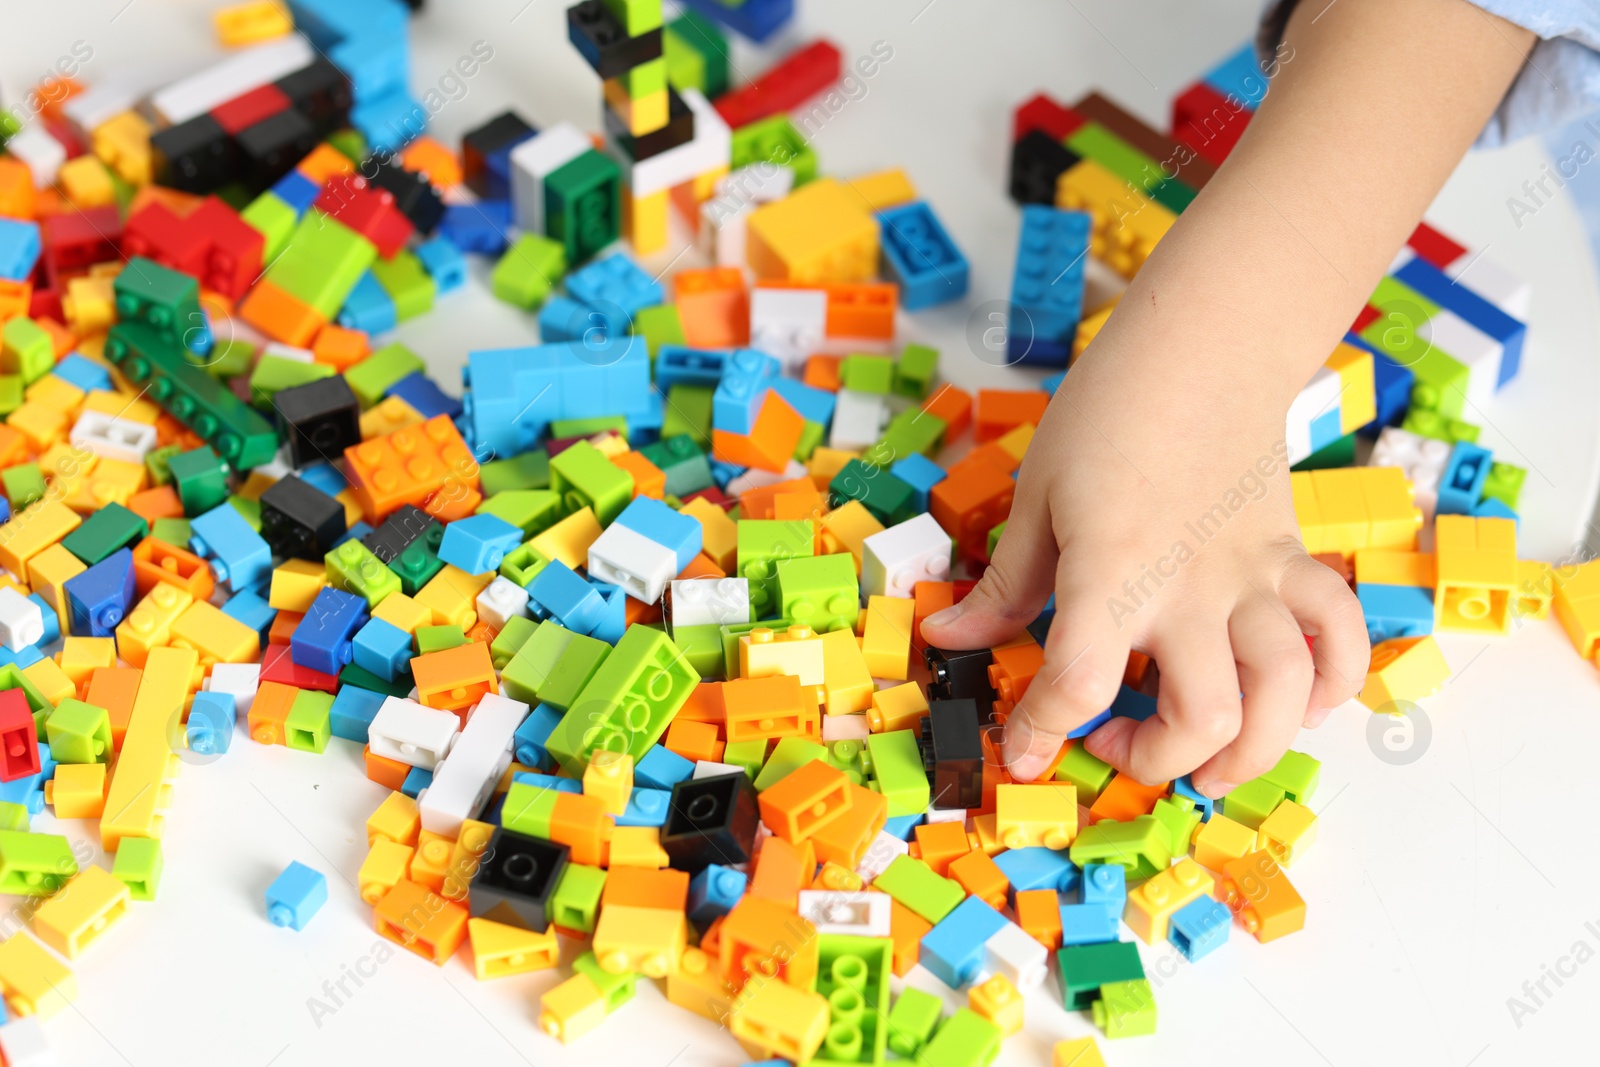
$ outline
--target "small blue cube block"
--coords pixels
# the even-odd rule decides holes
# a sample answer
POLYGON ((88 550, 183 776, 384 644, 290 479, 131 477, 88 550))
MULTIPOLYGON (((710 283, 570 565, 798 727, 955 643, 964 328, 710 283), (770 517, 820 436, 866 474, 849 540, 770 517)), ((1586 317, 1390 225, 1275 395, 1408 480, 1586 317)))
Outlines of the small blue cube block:
POLYGON ((700 349, 679 345, 662 345, 658 351, 655 362, 657 387, 665 392, 678 383, 713 388, 721 379, 730 358, 728 353, 715 350, 700 349))
POLYGON ((1096 906, 1115 918, 1120 918, 1126 906, 1126 871, 1118 864, 1087 864, 1082 870, 1081 893, 1082 904, 1096 906))
POLYGON ((122 548, 64 583, 64 589, 68 598, 70 627, 74 636, 113 637, 115 630, 135 602, 135 579, 131 549, 122 548))
POLYGON ((816 423, 827 428, 832 419, 837 399, 835 393, 813 387, 791 378, 780 377, 771 381, 771 388, 802 416, 806 421, 816 423))
POLYGON ((375 718, 385 699, 385 695, 353 685, 345 684, 340 687, 330 711, 331 735, 364 745, 368 744, 370 723, 375 718))
POLYGON ((1063 945, 1077 945, 1098 943, 1117 940, 1119 917, 1094 904, 1062 904, 1060 910, 1063 945))
POLYGON ((1066 852, 1058 852, 1037 845, 1023 848, 1006 850, 995 856, 994 861, 1006 875, 1014 890, 1052 889, 1058 892, 1068 892, 1078 885, 1079 870, 1070 860, 1066 852))
POLYGON ((265 648, 270 630, 277 614, 268 601, 252 590, 245 590, 233 594, 222 606, 223 613, 245 624, 258 633, 261 647, 265 648))
POLYGON ((566 628, 588 635, 601 620, 605 610, 605 601, 599 591, 559 560, 553 560, 541 570, 527 588, 530 595, 530 608, 537 619, 553 618, 566 628))
POLYGON ((670 790, 677 782, 691 779, 694 769, 693 762, 658 744, 653 746, 635 764, 635 781, 638 785, 652 788, 670 790))
POLYGON ((369 619, 351 641, 352 660, 358 666, 389 682, 409 672, 413 649, 411 635, 383 619, 369 619))
POLYGON ((524 539, 522 530, 493 514, 483 513, 462 518, 447 525, 437 552, 439 559, 469 574, 475 575, 498 570, 506 554, 517 548, 524 539))
POLYGON ((312 205, 321 191, 321 186, 307 177, 297 169, 292 169, 272 187, 271 192, 295 210, 297 215, 303 215, 312 205))
POLYGON ((103 367, 75 352, 70 352, 52 367, 51 373, 85 391, 110 391, 113 387, 109 372, 103 367))
POLYGON ((202 690, 194 695, 186 726, 187 741, 189 750, 200 755, 215 755, 226 753, 230 747, 237 719, 236 701, 233 695, 202 690))
POLYGON ((738 349, 725 362, 723 374, 713 394, 713 427, 724 432, 744 435, 749 433, 771 386, 781 375, 781 365, 776 358, 753 349, 738 349))
POLYGON ((463 251, 492 257, 503 253, 507 245, 507 232, 511 228, 512 208, 508 199, 486 199, 470 204, 453 204, 447 206, 437 231, 463 251))
POLYGON ((466 278, 466 263, 461 251, 448 237, 437 235, 416 247, 415 253, 435 285, 436 292, 441 295, 464 285, 466 278))
POLYGON ((923 823, 925 816, 919 813, 909 815, 887 818, 883 831, 903 841, 909 841, 914 831, 916 826, 923 823))
POLYGON ((1182 955, 1192 963, 1213 951, 1227 941, 1231 924, 1231 914, 1227 907, 1208 895, 1202 895, 1173 913, 1169 921, 1169 939, 1182 955))
POLYGON ((398 322, 398 312, 393 300, 370 270, 363 274, 349 293, 337 316, 338 324, 348 329, 364 331, 371 335, 377 335, 394 329, 398 322))
POLYGON ((616 253, 596 260, 567 276, 565 283, 569 297, 598 310, 607 317, 611 332, 619 337, 628 334, 631 317, 644 308, 661 304, 665 298, 662 285, 624 254, 616 253))
POLYGON ((433 771, 417 767, 411 767, 403 781, 400 791, 405 795, 414 799, 432 783, 433 771))
POLYGON ((918 453, 913 453, 893 463, 890 469, 890 474, 912 487, 918 511, 928 511, 931 490, 948 476, 946 470, 937 463, 918 453))
POLYGON ((0 278, 13 281, 25 281, 32 272, 41 254, 41 235, 38 223, 0 216, 0 278))
POLYGON ((301 930, 326 901, 328 896, 326 879, 323 874, 298 862, 292 862, 265 891, 268 919, 277 926, 301 930))
POLYGON ((218 581, 228 584, 233 591, 256 588, 271 576, 271 550, 267 543, 246 521, 230 502, 225 502, 191 520, 190 549, 199 555, 209 558, 214 575, 218 581))
POLYGON ((636 788, 632 790, 629 802, 623 814, 615 817, 616 826, 664 826, 670 810, 670 791, 650 788, 636 788))
POLYGON ((1471 515, 1481 499, 1484 487, 1489 476, 1493 460, 1492 451, 1470 442, 1462 441, 1454 445, 1437 490, 1436 514, 1471 515))
POLYGON ((1173 795, 1186 797, 1195 803, 1195 811, 1201 815, 1202 822, 1209 820, 1216 811, 1216 798, 1209 797, 1199 793, 1193 784, 1191 775, 1185 775, 1173 781, 1173 795))
POLYGON ((918 962, 952 989, 958 989, 973 980, 982 964, 985 942, 1006 925, 1006 918, 978 897, 967 897, 935 925, 920 941, 918 962))
POLYGON ((687 911, 690 920, 698 925, 707 923, 720 916, 726 915, 743 896, 748 886, 748 875, 719 864, 711 864, 704 868, 691 879, 687 911))
POLYGON ((369 618, 366 599, 331 587, 323 587, 291 636, 290 648, 292 663, 334 676, 353 659, 352 638, 365 624, 369 618))
POLYGON ((552 763, 547 747, 549 738, 562 718, 562 712, 540 702, 530 712, 516 730, 513 739, 513 754, 517 763, 532 768, 548 766, 552 763))

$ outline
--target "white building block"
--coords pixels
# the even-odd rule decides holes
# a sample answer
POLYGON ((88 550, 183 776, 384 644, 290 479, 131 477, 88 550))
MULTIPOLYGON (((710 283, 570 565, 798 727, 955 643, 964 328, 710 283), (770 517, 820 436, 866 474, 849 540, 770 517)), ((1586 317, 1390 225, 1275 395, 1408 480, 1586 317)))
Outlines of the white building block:
POLYGON ((80 137, 89 138, 98 127, 121 114, 136 109, 144 97, 163 82, 152 72, 145 72, 143 76, 114 73, 105 79, 97 79, 81 92, 65 101, 60 108, 61 115, 80 137))
POLYGON ((718 183, 716 194, 701 205, 698 238, 702 252, 720 267, 744 267, 748 218, 757 206, 783 198, 792 190, 794 177, 792 169, 771 163, 760 163, 740 168, 726 176, 718 183))
POLYGON ((641 161, 633 161, 619 144, 608 136, 607 145, 611 155, 617 160, 633 196, 642 197, 671 188, 700 175, 726 165, 731 153, 731 131, 720 115, 697 89, 682 90, 680 95, 684 103, 694 114, 694 136, 690 141, 641 161))
POLYGON ((8 1067, 56 1067, 58 1060, 46 1039, 43 1028, 37 1015, 13 1015, 0 1030, 0 1056, 8 1067))
POLYGON ((886 893, 861 891, 799 890, 797 910, 800 917, 812 923, 818 934, 838 934, 880 938, 889 936, 892 900, 886 893))
POLYGON ((316 358, 313 352, 304 348, 292 346, 278 342, 270 342, 263 346, 261 356, 273 356, 278 358, 300 363, 311 364, 316 362, 316 358))
POLYGON ((744 768, 738 765, 720 762, 700 760, 696 762, 691 780, 713 777, 734 773, 744 774, 744 768))
POLYGON ((826 335, 827 294, 819 290, 757 288, 752 292, 750 302, 750 346, 778 359, 792 370, 801 368, 808 357, 821 349, 826 335))
POLYGON ((964 822, 966 818, 966 808, 953 808, 947 809, 930 807, 924 814, 924 822, 929 823, 952 822, 964 822))
POLYGON ((855 871, 869 882, 875 879, 899 856, 909 854, 909 843, 885 831, 880 830, 868 847, 861 861, 855 871))
POLYGON ((1291 403, 1286 420, 1286 439, 1290 465, 1301 462, 1312 454, 1311 423, 1328 412, 1338 410, 1342 384, 1338 375, 1324 366, 1319 368, 1312 378, 1291 403))
POLYGON ((234 52, 221 61, 195 74, 171 83, 150 96, 150 107, 166 122, 175 125, 204 114, 246 92, 310 65, 317 57, 317 53, 303 36, 296 33, 234 52))
POLYGON ((17 652, 40 641, 44 634, 43 611, 37 603, 8 586, 0 589, 0 643, 13 652, 17 652))
POLYGON ((750 622, 749 587, 747 578, 702 578, 672 581, 670 602, 672 626, 727 625, 750 622))
POLYGON ((1445 272, 1450 278, 1459 282, 1515 319, 1526 321, 1531 311, 1532 285, 1527 279, 1517 276, 1499 264, 1485 257, 1468 253, 1449 265, 1445 272))
POLYGON ((511 178, 511 191, 515 224, 525 233, 544 234, 543 182, 553 172, 591 148, 592 144, 587 136, 571 123, 561 122, 542 130, 539 134, 516 145, 510 154, 511 178))
POLYGON ((854 712, 853 714, 825 715, 822 722, 822 740, 826 743, 843 740, 864 740, 871 735, 870 727, 864 714, 854 712))
POLYGON ((528 592, 503 576, 497 576, 476 598, 477 613, 480 619, 496 630, 503 629, 511 617, 531 617, 528 607, 530 598, 528 592))
POLYGON ((234 699, 236 713, 242 718, 248 715, 259 688, 260 664, 240 664, 218 663, 212 666, 210 674, 202 683, 202 688, 215 693, 226 693, 234 699))
POLYGON ((108 458, 142 465, 147 455, 157 446, 157 432, 155 426, 93 410, 85 410, 73 425, 69 439, 74 446, 87 449, 100 458, 108 458))
POLYGON ((667 584, 678 571, 676 555, 674 551, 618 523, 612 523, 589 547, 587 570, 591 577, 622 588, 627 595, 647 603, 660 600, 667 584))
POLYGON ((1479 421, 1471 416, 1472 409, 1482 412, 1492 401, 1498 386, 1505 346, 1449 310, 1441 308, 1436 314, 1418 327, 1417 337, 1439 351, 1454 358, 1468 369, 1466 396, 1469 407, 1466 421, 1479 421))
POLYGON ((884 396, 841 388, 836 395, 836 404, 830 432, 829 444, 831 448, 852 451, 865 449, 878 441, 891 418, 888 403, 884 396))
POLYGON ((1436 508, 1438 491, 1452 452, 1452 446, 1447 442, 1422 436, 1396 427, 1385 427, 1381 432, 1368 459, 1368 466, 1400 467, 1413 486, 1415 504, 1423 512, 1425 528, 1430 525, 1436 508))
POLYGON ((759 470, 752 468, 730 480, 724 490, 725 494, 730 497, 736 497, 747 491, 806 476, 807 471, 804 465, 791 459, 782 473, 759 470))
POLYGON ((952 543, 949 536, 931 515, 924 513, 864 538, 862 555, 861 588, 865 596, 879 595, 910 598, 913 594, 915 583, 921 581, 947 581, 950 574, 952 543))
POLYGON ((1012 922, 1008 922, 985 942, 983 971, 1002 975, 1018 990, 1024 992, 1042 985, 1048 973, 1048 953, 1045 946, 1012 922))
POLYGON ((36 188, 48 188, 55 182, 60 168, 66 161, 66 151, 63 145, 45 131, 42 125, 36 123, 25 128, 10 138, 6 144, 7 152, 28 166, 36 188))
POLYGON ((384 701, 369 728, 369 747, 374 754, 427 770, 433 770, 448 754, 461 726, 460 720, 454 712, 426 707, 412 700, 390 696, 384 701))
POLYGON ((443 761, 436 765, 431 783, 418 794, 417 801, 423 829, 454 838, 459 833, 463 821, 474 817, 482 811, 512 760, 513 735, 529 712, 528 704, 491 693, 481 698, 443 761))

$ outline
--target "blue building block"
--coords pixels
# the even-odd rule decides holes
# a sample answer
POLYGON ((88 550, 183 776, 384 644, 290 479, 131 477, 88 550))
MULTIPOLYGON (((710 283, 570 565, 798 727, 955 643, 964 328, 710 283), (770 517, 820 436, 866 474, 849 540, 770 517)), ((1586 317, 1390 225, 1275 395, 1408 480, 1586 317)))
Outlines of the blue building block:
POLYGON ((1085 267, 1088 251, 1091 218, 1084 212, 1063 210, 1043 205, 1024 205, 1013 278, 1006 350, 1011 361, 1065 366, 1082 312, 1085 267))
POLYGON ((405 795, 414 799, 432 783, 433 771, 417 767, 412 767, 403 779, 400 791, 405 795))
POLYGON ((1426 261, 1417 256, 1394 273, 1394 277, 1426 299, 1452 312, 1472 326, 1502 344, 1503 354, 1496 389, 1501 388, 1516 376, 1519 370, 1526 334, 1526 325, 1512 317, 1467 287, 1455 281, 1426 261))
POLYGON ((1009 849, 993 857, 996 864, 1006 875, 1013 890, 1052 889, 1058 892, 1070 892, 1079 882, 1079 869, 1070 860, 1065 851, 1055 851, 1037 845, 1018 849, 1009 849))
POLYGON ((1142 721, 1155 714, 1156 706, 1155 699, 1123 685, 1110 708, 1069 732, 1069 740, 1086 736, 1113 717, 1127 717, 1142 721))
POLYGON ((329 462, 319 461, 299 469, 296 473, 302 480, 331 497, 335 497, 349 487, 349 483, 342 473, 329 462))
POLYGON ((312 205, 320 193, 321 187, 297 169, 291 169, 271 187, 270 192, 294 210, 297 216, 302 216, 312 205))
POLYGON ((631 318, 644 308, 661 304, 665 298, 662 285, 624 254, 619 252, 596 260, 568 275, 565 284, 568 296, 597 311, 606 319, 608 332, 619 337, 631 333, 631 318))
POLYGON ((1216 799, 1200 793, 1193 785, 1191 775, 1185 775, 1173 781, 1173 797, 1179 796, 1186 797, 1194 803, 1195 809, 1201 816, 1202 822, 1209 821, 1216 809, 1216 799))
POLYGON ((516 146, 537 135, 537 129, 531 127, 525 136, 520 136, 485 154, 482 184, 485 197, 489 199, 502 199, 511 197, 511 174, 512 170, 511 157, 516 146))
POLYGON ((276 926, 301 930, 326 901, 328 896, 326 880, 323 874, 296 861, 291 863, 266 890, 265 896, 268 919, 276 926))
POLYGON ((1099 907, 1115 919, 1120 918, 1125 908, 1127 899, 1126 872, 1119 864, 1087 864, 1082 870, 1081 893, 1081 904, 1099 907))
POLYGON ((253 590, 243 590, 232 595, 222 606, 223 613, 245 624, 258 633, 261 647, 265 648, 270 630, 277 614, 268 601, 253 590))
POLYGON ((70 352, 54 365, 51 373, 85 391, 110 391, 113 387, 109 373, 106 368, 89 360, 76 352, 70 352))
POLYGON ((71 631, 74 636, 113 637, 115 629, 135 603, 135 580, 131 549, 122 548, 66 582, 64 587, 69 603, 69 619, 71 631))
POLYGON ((836 405, 836 395, 826 390, 815 388, 797 380, 780 376, 771 382, 771 388, 776 392, 807 421, 819 424, 826 429, 829 425, 836 405))
POLYGON ((1062 371, 1048 376, 1040 382, 1040 388, 1052 396, 1055 394, 1064 380, 1066 372, 1062 371))
POLYGON ((947 477, 946 469, 919 453, 913 453, 891 464, 889 473, 912 487, 917 510, 922 513, 928 510, 930 495, 933 488, 947 477))
POLYGON ((19 669, 24 669, 45 658, 37 645, 28 645, 15 652, 8 648, 0 646, 0 666, 16 665, 19 669))
POLYGON ((441 295, 464 286, 466 279, 466 262, 461 251, 448 237, 437 235, 415 247, 415 253, 435 285, 436 293, 441 295))
MULTIPOLYGON (((1398 426, 1403 420, 1410 406, 1410 399, 1416 376, 1412 371, 1385 354, 1373 351, 1373 359, 1376 412, 1375 418, 1361 429, 1364 434, 1375 437, 1386 426, 1398 426)), ((1372 352, 1372 347, 1353 335, 1346 335, 1346 343, 1356 344, 1372 352)))
POLYGON ((719 489, 725 489, 729 483, 748 469, 734 464, 710 459, 709 465, 713 480, 719 489))
POLYGON ((41 772, 4 782, 0 782, 0 802, 23 805, 31 815, 37 815, 43 812, 44 804, 43 783, 45 779, 41 772))
POLYGON ((550 767, 553 762, 546 746, 549 738, 562 718, 562 712, 539 702, 530 712, 516 730, 513 739, 513 751, 516 762, 529 768, 550 767))
POLYGON ((1437 490, 1436 514, 1451 514, 1470 515, 1481 499, 1494 460, 1491 451, 1470 442, 1462 441, 1455 444, 1437 490))
POLYGON ((384 395, 398 397, 427 419, 442 415, 454 419, 464 411, 462 401, 444 393, 434 381, 419 371, 415 371, 393 384, 384 395))
POLYGON ((1169 921, 1169 939, 1182 955, 1192 963, 1219 947, 1227 941, 1231 924, 1231 914, 1226 906, 1208 895, 1201 895, 1173 913, 1169 921))
POLYGON ((693 762, 657 744, 653 746, 635 764, 635 781, 638 785, 653 788, 670 790, 677 782, 691 779, 694 768, 693 762))
POLYGON ((502 197, 482 200, 472 204, 458 204, 448 205, 437 231, 464 252, 497 257, 505 251, 508 241, 508 232, 512 225, 512 208, 509 200, 502 197))
POLYGON ((968 291, 969 264, 926 202, 916 201, 878 213, 884 275, 900 286, 902 308, 912 311, 957 300, 968 291))
POLYGON ((984 943, 1007 924, 1006 918, 978 897, 967 897, 943 918, 921 939, 918 962, 952 989, 958 989, 973 980, 983 963, 984 943))
POLYGON ((781 375, 781 365, 776 358, 753 349, 738 349, 730 356, 713 396, 713 425, 715 429, 742 435, 749 434, 769 388, 781 375))
POLYGON ((700 522, 691 516, 685 516, 660 500, 644 496, 635 497, 614 520, 625 527, 674 552, 679 573, 688 566, 701 551, 703 532, 700 522))
POLYGON ((216 755, 226 753, 230 748, 237 719, 236 701, 232 695, 202 690, 194 694, 186 725, 188 750, 201 755, 216 755))
POLYGON ((466 517, 448 524, 437 551, 438 557, 446 563, 456 567, 468 574, 476 575, 498 570, 506 554, 517 548, 524 540, 522 530, 495 515, 484 513, 466 517))
POLYGON ((389 682, 410 672, 410 660, 414 654, 411 635, 383 619, 369 619, 355 635, 351 642, 352 660, 358 666, 389 682))
POLYGON ((710 864, 694 876, 690 883, 687 913, 691 921, 698 925, 702 925, 728 913, 744 894, 748 884, 748 875, 719 864, 710 864))
POLYGON ((337 316, 338 324, 348 329, 364 331, 370 335, 377 335, 394 329, 398 322, 398 312, 393 301, 371 270, 364 272, 347 296, 337 316))
POLYGON ((41 611, 43 627, 41 637, 32 644, 41 648, 49 645, 61 637, 59 616, 55 608, 39 593, 32 593, 28 598, 40 607, 41 611))
POLYGON ((1520 518, 1517 513, 1497 498, 1485 498, 1476 505, 1471 513, 1474 517, 1483 518, 1507 518, 1517 523, 1520 530, 1520 518))
POLYGON ((660 397, 651 386, 648 348, 642 336, 619 337, 614 346, 599 354, 592 348, 573 342, 469 352, 463 379, 471 390, 467 398, 475 445, 497 456, 510 456, 534 447, 552 420, 622 415, 632 428, 660 424, 660 397))
POLYGON ((513 773, 513 783, 533 786, 538 788, 570 793, 582 793, 582 787, 578 780, 535 772, 518 771, 513 773))
POLYGON ((916 827, 924 822, 925 817, 922 813, 888 818, 885 823, 884 832, 904 841, 909 841, 916 827))
POLYGON ((334 676, 353 659, 352 639, 370 618, 366 598, 330 587, 323 587, 291 636, 290 651, 293 664, 334 676))
POLYGON ((1434 590, 1423 587, 1359 583, 1357 593, 1365 618, 1369 639, 1373 644, 1398 637, 1417 637, 1432 634, 1435 614, 1434 590))
POLYGON ((539 336, 544 343, 573 342, 583 343, 595 339, 595 330, 603 338, 607 337, 608 323, 606 316, 586 305, 563 295, 553 295, 546 300, 538 315, 539 336))
POLYGON ((792 18, 795 0, 745 0, 736 6, 730 6, 718 0, 684 0, 682 6, 759 44, 767 40, 792 18))
POLYGON ((612 645, 620 641, 626 630, 626 615, 627 595, 620 587, 607 583, 598 582, 591 579, 590 584, 601 594, 604 604, 600 617, 588 635, 612 645))
POLYGON ((366 746, 369 739, 369 727, 384 702, 385 695, 350 684, 341 685, 330 710, 331 735, 366 746))
POLYGON ((7 521, 12 517, 11 507, 8 500, 4 497, 0 495, 0 523, 7 521))
POLYGON ((601 619, 605 606, 604 598, 597 590, 560 560, 553 560, 541 570, 527 588, 530 595, 530 609, 538 619, 552 618, 568 629, 587 635, 601 619))
POLYGON ((1265 97, 1269 85, 1267 76, 1263 73, 1252 41, 1231 54, 1205 75, 1204 82, 1223 97, 1234 96, 1249 110, 1254 111, 1265 97))
POLYGON ((271 551, 269 546, 230 503, 226 502, 191 520, 190 550, 209 559, 216 580, 227 584, 235 591, 254 588, 269 579, 271 570, 271 551))
POLYGON ((427 129, 428 112, 403 89, 396 89, 373 98, 357 101, 350 111, 349 121, 366 139, 368 149, 373 152, 394 153, 427 129))
POLYGON ((666 392, 674 385, 684 384, 714 388, 722 378, 730 359, 730 352, 695 348, 669 344, 660 346, 656 356, 655 369, 657 387, 666 392))
POLYGON ((23 281, 29 277, 38 261, 42 249, 40 228, 36 222, 0 217, 0 279, 23 281))
POLYGON ((1116 940, 1121 918, 1096 905, 1082 904, 1062 904, 1059 909, 1062 929, 1062 945, 1068 946, 1099 943, 1116 940))
POLYGON ((1334 443, 1343 435, 1341 429, 1341 411, 1336 407, 1319 415, 1312 420, 1309 427, 1310 445, 1313 454, 1334 443))
POLYGON ((671 791, 649 788, 633 788, 629 802, 623 814, 615 817, 615 825, 620 826, 664 826, 670 811, 671 791))

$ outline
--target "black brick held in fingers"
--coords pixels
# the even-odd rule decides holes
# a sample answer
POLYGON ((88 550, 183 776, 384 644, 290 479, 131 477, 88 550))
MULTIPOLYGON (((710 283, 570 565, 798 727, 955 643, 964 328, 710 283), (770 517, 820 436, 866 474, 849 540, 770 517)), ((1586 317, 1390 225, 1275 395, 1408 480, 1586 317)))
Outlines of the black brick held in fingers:
POLYGON ((922 722, 921 742, 925 767, 930 767, 934 809, 979 808, 982 804, 983 760, 978 704, 970 698, 930 701, 928 715, 922 722))

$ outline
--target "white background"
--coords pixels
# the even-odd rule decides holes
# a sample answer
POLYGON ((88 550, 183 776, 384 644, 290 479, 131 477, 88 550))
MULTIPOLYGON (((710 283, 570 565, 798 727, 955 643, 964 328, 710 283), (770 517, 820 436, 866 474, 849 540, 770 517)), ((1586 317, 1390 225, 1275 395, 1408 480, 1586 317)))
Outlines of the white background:
MULTIPOLYGON (((1584 964, 1518 1027, 1506 1001, 1580 943, 1600 951, 1599 865, 1588 808, 1600 697, 1593 666, 1579 660, 1552 621, 1503 639, 1443 638, 1456 679, 1427 705, 1433 739, 1410 766, 1385 762, 1367 742, 1368 713, 1353 704, 1297 745, 1324 761, 1319 843, 1289 873, 1310 907, 1306 932, 1263 947, 1235 928, 1229 946, 1192 968, 1165 946, 1144 952, 1160 1005, 1158 1036, 1103 1045, 1112 1064, 1191 1062, 1510 1064, 1588 1061, 1600 965, 1584 964)), ((466 950, 441 970, 398 951, 318 1026, 307 1005, 327 981, 367 963, 379 942, 352 883, 365 851, 362 822, 384 793, 362 776, 357 749, 337 740, 322 757, 254 745, 240 737, 222 763, 183 769, 166 839, 167 871, 156 904, 142 904, 78 965, 80 1000, 46 1025, 66 1064, 570 1063, 737 1065, 747 1058, 715 1025, 667 1005, 652 984, 581 1044, 564 1049, 534 1029, 538 994, 566 972, 476 983, 466 950), (329 874, 330 902, 301 934, 266 923, 261 891, 293 859, 329 874)), ((960 305, 918 314, 902 334, 941 347, 945 376, 966 387, 1036 380, 1038 372, 996 372, 968 356, 963 337, 968 310, 1008 292, 1018 213, 1004 195, 1011 108, 1042 87, 1066 102, 1096 86, 1160 127, 1172 96, 1250 33, 1255 4, 1092 0, 998 4, 961 0, 804 0, 798 26, 777 49, 825 32, 853 59, 884 40, 895 54, 814 141, 825 170, 846 175, 903 165, 973 263, 972 295, 960 305)), ((1597 480, 1596 276, 1575 211, 1558 199, 1517 230, 1504 204, 1547 158, 1532 143, 1468 159, 1429 215, 1444 231, 1537 283, 1524 376, 1502 394, 1482 438, 1501 456, 1531 469, 1524 497, 1524 556, 1561 559, 1583 535, 1597 480)), ((436 132, 449 140, 510 104, 540 127, 566 118, 592 130, 598 123, 599 82, 566 43, 563 5, 555 0, 435 1, 413 29, 412 87, 419 95, 481 38, 495 57, 437 117, 436 132)), ((207 2, 85 0, 72 4, 10 4, 0 42, 0 79, 10 100, 80 39, 95 49, 82 77, 180 76, 215 56, 207 2)), ((400 332, 449 390, 469 348, 532 341, 532 319, 487 297, 479 264, 473 287, 400 332)), ((1092 1032, 1086 1016, 1063 1011, 1053 989, 1030 997, 1026 1033, 1005 1043, 1003 1062, 1043 1064, 1055 1039, 1092 1032)), ((752 76, 769 60, 740 48, 734 63, 752 76)), ((93 823, 63 825, 74 842, 98 840, 93 823)))

